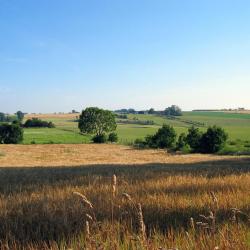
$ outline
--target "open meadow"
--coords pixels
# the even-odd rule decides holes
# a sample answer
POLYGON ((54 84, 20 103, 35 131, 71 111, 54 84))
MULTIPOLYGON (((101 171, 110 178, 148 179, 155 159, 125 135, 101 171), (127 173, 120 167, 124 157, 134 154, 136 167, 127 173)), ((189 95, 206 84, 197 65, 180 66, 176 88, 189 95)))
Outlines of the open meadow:
POLYGON ((236 156, 202 155, 198 154, 187 155, 169 154, 162 150, 136 150, 128 146, 110 145, 80 144, 76 145, 66 144, 52 145, 0 145, 0 249, 99 249, 132 249, 186 249, 198 249, 211 250, 220 249, 245 250, 250 249, 250 157, 236 156))
MULTIPOLYGON (((194 124, 199 127, 202 132, 209 126, 217 125, 223 127, 229 136, 228 142, 222 153, 225 154, 233 154, 236 152, 239 154, 250 154, 250 114, 246 113, 212 112, 183 112, 183 116, 177 119, 172 120, 164 116, 133 114, 128 115, 128 121, 131 123, 120 123, 121 119, 117 119, 118 122, 117 131, 119 139, 119 144, 130 145, 138 138, 143 138, 147 135, 155 133, 164 123, 173 126, 178 134, 187 132, 188 128, 194 124), (138 120, 142 122, 148 121, 152 121, 153 125, 138 124, 138 120)), ((76 121, 78 114, 48 114, 34 115, 30 114, 25 117, 25 119, 36 117, 40 118, 44 120, 51 121, 56 125, 56 128, 26 128, 24 131, 24 144, 41 144, 64 143, 88 143, 92 140, 90 135, 82 135, 79 133, 78 124, 76 121)))

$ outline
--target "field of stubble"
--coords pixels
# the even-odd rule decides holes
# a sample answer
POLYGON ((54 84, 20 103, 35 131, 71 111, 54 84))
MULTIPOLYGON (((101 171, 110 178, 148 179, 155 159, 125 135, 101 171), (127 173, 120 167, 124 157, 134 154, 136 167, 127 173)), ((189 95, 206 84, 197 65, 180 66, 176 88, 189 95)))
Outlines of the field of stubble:
POLYGON ((249 223, 250 207, 250 157, 226 157, 206 155, 171 155, 159 150, 135 150, 129 147, 112 145, 69 145, 0 145, 0 249, 140 249, 235 249, 241 250, 250 249, 250 227, 249 223))

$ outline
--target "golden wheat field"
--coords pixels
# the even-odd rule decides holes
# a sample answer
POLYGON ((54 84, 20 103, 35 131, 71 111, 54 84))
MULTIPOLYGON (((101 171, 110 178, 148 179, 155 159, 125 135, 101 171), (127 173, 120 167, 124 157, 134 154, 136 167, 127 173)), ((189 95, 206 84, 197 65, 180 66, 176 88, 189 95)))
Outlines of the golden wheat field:
POLYGON ((55 119, 53 118, 60 119, 75 119, 77 115, 78 117, 79 115, 79 113, 51 113, 47 114, 27 114, 25 115, 25 119, 37 118, 42 119, 55 119))
POLYGON ((209 155, 173 155, 161 150, 137 150, 129 147, 114 145, 55 145, 0 145, 0 249, 100 249, 132 249, 148 249, 153 250, 180 249, 230 249, 243 250, 250 249, 250 157, 232 157, 209 155))

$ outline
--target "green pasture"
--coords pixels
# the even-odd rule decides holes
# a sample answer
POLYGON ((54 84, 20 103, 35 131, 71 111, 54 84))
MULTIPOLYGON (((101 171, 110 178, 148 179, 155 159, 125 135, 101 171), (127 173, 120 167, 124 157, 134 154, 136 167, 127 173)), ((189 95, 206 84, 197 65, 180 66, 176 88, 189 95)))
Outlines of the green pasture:
MULTIPOLYGON (((128 119, 132 121, 136 119, 141 120, 147 120, 154 121, 154 125, 142 125, 134 123, 135 124, 128 124, 118 123, 117 130, 119 138, 119 143, 124 144, 131 144, 136 138, 143 138, 147 135, 155 133, 160 126, 165 123, 173 126, 178 134, 187 132, 188 128, 192 126, 184 121, 189 121, 200 122, 204 123, 204 127, 199 128, 203 131, 209 126, 216 125, 223 127, 229 135, 229 140, 225 150, 229 152, 237 150, 243 152, 250 150, 249 144, 250 140, 250 114, 236 114, 220 112, 185 112, 181 118, 181 121, 177 120, 171 120, 163 116, 147 115, 135 114, 137 115, 128 115, 128 119)), ((30 128, 24 129, 24 144, 37 143, 35 144, 60 143, 87 143, 91 141, 91 135, 81 135, 77 127, 77 122, 63 118, 47 119, 56 125, 56 128, 30 128)))

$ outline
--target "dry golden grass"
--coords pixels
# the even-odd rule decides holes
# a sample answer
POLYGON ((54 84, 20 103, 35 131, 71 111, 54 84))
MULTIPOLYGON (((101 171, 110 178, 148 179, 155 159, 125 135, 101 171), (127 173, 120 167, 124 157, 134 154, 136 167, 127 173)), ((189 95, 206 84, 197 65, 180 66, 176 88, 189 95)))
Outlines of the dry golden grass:
POLYGON ((230 159, 241 159, 238 157, 194 154, 180 155, 167 154, 165 150, 135 150, 130 147, 119 145, 114 145, 108 144, 104 146, 103 145, 89 144, 61 144, 59 145, 53 144, 47 145, 0 145, 0 150, 3 155, 0 159, 0 166, 10 167, 27 166, 75 166, 93 164, 134 164, 157 163, 181 163, 179 164, 190 163, 230 159))
POLYGON ((77 115, 78 116, 80 115, 77 113, 71 114, 73 113, 68 113, 70 114, 29 114, 25 115, 25 119, 35 118, 46 119, 75 119, 77 115))
POLYGON ((159 150, 134 150, 128 147, 111 145, 48 145, 14 146, 0 146, 0 150, 6 154, 0 158, 0 243, 1 249, 88 249, 129 249, 133 250, 138 249, 156 250, 161 249, 213 249, 222 249, 245 250, 249 249, 249 223, 246 215, 250 215, 250 157, 225 157, 206 155, 171 155, 159 150), (214 231, 190 227, 190 218, 194 217, 194 222, 201 221, 200 213, 207 216, 214 206, 211 196, 212 191, 218 200, 218 208, 216 208, 216 226, 214 231), (233 214, 231 208, 237 208, 245 214, 238 214, 237 223, 230 220, 233 214), (141 209, 137 208, 140 202, 141 209))

